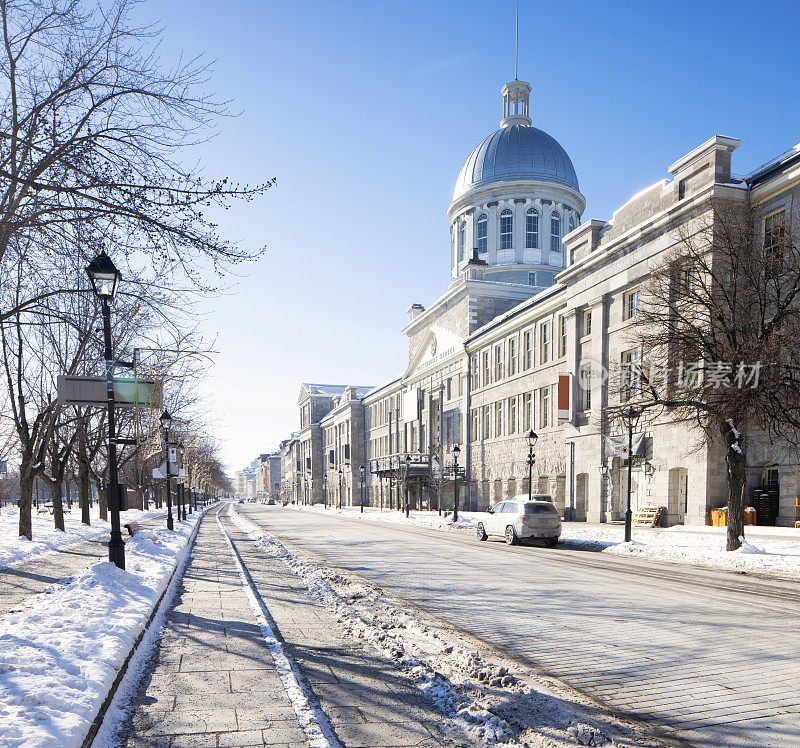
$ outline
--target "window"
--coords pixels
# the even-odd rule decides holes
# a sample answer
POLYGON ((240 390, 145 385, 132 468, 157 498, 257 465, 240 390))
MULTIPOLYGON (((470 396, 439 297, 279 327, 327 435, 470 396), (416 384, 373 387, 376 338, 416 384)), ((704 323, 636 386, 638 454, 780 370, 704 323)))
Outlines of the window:
POLYGON ((640 299, 640 289, 635 289, 624 294, 623 301, 623 319, 626 320, 632 318, 637 313, 640 299))
POLYGON ((503 349, 502 344, 497 344, 499 345, 495 345, 494 351, 495 371, 495 381, 500 381, 503 377, 503 349))
POLYGON ((551 388, 550 386, 539 389, 539 428, 545 428, 551 426, 551 388))
POLYGON ((526 218, 526 242, 525 247, 530 249, 539 247, 539 214, 535 208, 532 208, 527 211, 526 218))
POLYGON ((452 399, 452 377, 449 377, 446 382, 446 398, 448 401, 452 399))
POLYGON ((587 336, 591 335, 592 329, 592 310, 586 310, 583 315, 583 336, 587 336))
POLYGON ((621 357, 620 377, 621 385, 621 400, 626 401, 634 398, 639 394, 641 386, 640 363, 639 352, 637 348, 622 352, 621 357))
POLYGON ((463 261, 466 256, 466 250, 467 230, 465 222, 461 221, 459 224, 458 233, 458 256, 459 262, 463 261))
POLYGON ((500 219, 500 249, 505 250, 512 249, 513 245, 513 221, 512 212, 506 209, 501 212, 500 219))
POLYGON ((514 376, 517 372, 517 338, 511 338, 508 342, 508 376, 514 376))
POLYGON ((566 317, 562 315, 558 317, 558 357, 562 358, 566 356, 567 344, 566 317))
POLYGON ((478 217, 476 225, 477 247, 479 255, 484 254, 488 251, 487 241, 488 233, 488 220, 486 214, 482 214, 478 217))
POLYGON ((510 435, 517 432, 517 405, 518 407, 517 397, 512 397, 508 399, 508 434, 510 435))
POLYGON ((535 286, 536 284, 536 273, 534 272, 529 272, 528 275, 528 285, 535 286))
POLYGON ((479 438, 479 409, 472 409, 471 416, 471 441, 476 442, 479 438))
POLYGON ((495 413, 495 429, 494 434, 495 438, 501 437, 503 434, 503 402, 501 401, 496 402, 494 407, 495 413))
POLYGON ((552 343, 552 323, 548 321, 541 324, 540 333, 540 364, 548 363, 551 359, 552 351, 551 347, 552 343))
POLYGON ((483 408, 482 439, 486 440, 490 438, 490 406, 486 405, 483 408))
POLYGON ((554 252, 561 252, 561 219, 560 214, 555 210, 551 215, 551 236, 550 249, 554 252))
POLYGON ((592 375, 592 368, 591 364, 582 364, 580 368, 581 400, 581 406, 582 410, 586 411, 591 409, 591 397, 592 375))
POLYGON ((482 353, 482 371, 483 369, 482 384, 483 386, 487 386, 491 381, 490 358, 490 352, 487 350, 482 353))
POLYGON ((532 394, 530 391, 522 395, 522 407, 523 429, 526 432, 533 428, 532 394))
POLYGON ((470 368, 471 378, 471 391, 473 391, 479 387, 480 379, 480 373, 478 367, 478 358, 476 354, 470 358, 471 364, 470 368))
POLYGON ((774 278, 781 273, 783 265, 783 254, 785 230, 785 209, 781 209, 766 216, 764 220, 764 270, 766 278, 774 278))
POLYGON ((533 364, 533 330, 530 329, 523 332, 522 370, 527 370, 531 368, 533 364))

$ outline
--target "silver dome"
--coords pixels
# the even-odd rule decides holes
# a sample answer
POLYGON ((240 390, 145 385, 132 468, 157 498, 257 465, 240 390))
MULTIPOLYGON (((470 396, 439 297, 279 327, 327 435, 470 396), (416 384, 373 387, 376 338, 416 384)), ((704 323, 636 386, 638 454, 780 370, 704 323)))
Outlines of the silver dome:
POLYGON ((578 180, 571 160, 560 144, 546 133, 532 126, 510 125, 497 130, 482 141, 470 154, 460 172, 454 189, 453 200, 457 199, 471 188, 498 182, 518 180, 538 180, 560 183, 579 192, 578 180))

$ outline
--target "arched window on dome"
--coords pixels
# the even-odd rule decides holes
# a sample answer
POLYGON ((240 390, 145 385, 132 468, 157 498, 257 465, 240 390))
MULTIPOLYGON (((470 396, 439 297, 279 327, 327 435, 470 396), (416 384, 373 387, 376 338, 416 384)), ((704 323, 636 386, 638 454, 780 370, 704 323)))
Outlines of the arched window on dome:
POLYGON ((465 260, 467 231, 466 222, 460 221, 458 229, 458 250, 459 262, 465 260))
POLYGON ((556 252, 561 252, 562 248, 561 241, 561 219, 560 214, 555 210, 551 215, 551 229, 550 250, 556 252))
POLYGON ((488 248, 488 219, 486 214, 481 214, 478 218, 476 224, 476 229, 477 247, 479 255, 487 254, 488 248))
POLYGON ((539 247, 539 216, 538 212, 535 208, 531 208, 527 211, 526 218, 526 249, 534 249, 539 247))
POLYGON ((500 250, 508 250, 513 248, 513 218, 511 210, 505 208, 500 215, 500 250))

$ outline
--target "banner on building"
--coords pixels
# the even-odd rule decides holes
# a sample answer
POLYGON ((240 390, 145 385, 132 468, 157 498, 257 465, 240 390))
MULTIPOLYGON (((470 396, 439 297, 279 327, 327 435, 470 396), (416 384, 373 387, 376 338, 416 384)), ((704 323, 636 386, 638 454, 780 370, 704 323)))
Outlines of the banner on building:
POLYGON ((418 405, 419 393, 418 388, 410 388, 403 393, 403 422, 406 423, 412 422, 418 418, 418 405))
POLYGON ((572 374, 559 374, 558 381, 557 404, 557 416, 559 424, 573 420, 571 407, 572 403, 572 374))
MULTIPOLYGON (((607 448, 609 455, 620 457, 623 459, 628 459, 629 441, 629 435, 623 435, 606 437, 607 448)), ((645 455, 646 441, 644 432, 633 434, 631 443, 633 457, 645 455)))

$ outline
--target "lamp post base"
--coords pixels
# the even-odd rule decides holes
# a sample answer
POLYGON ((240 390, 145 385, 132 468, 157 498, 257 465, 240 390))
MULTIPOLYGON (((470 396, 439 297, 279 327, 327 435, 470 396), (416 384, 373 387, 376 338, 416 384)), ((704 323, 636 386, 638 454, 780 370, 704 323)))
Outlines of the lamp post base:
POLYGON ((625 542, 631 542, 632 532, 632 511, 629 507, 625 513, 625 542))
POLYGON ((114 564, 119 568, 123 570, 125 569, 125 551, 124 542, 120 531, 112 531, 108 545, 109 557, 109 561, 114 564))

